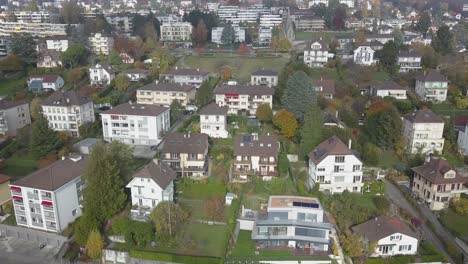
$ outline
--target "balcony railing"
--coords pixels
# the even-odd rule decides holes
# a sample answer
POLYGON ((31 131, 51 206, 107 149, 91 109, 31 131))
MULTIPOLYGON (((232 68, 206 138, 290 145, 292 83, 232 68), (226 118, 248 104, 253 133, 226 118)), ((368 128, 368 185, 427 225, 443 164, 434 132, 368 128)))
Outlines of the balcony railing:
POLYGON ((52 201, 52 197, 44 195, 41 195, 41 199, 44 200, 48 201, 52 201))
POLYGON ((23 219, 19 217, 17 217, 16 220, 17 224, 22 224, 26 225, 27 223, 26 219, 23 219))
POLYGON ((37 194, 28 192, 27 195, 28 199, 40 200, 39 199, 39 195, 37 194))
POLYGON ((40 223, 32 221, 33 222, 31 222, 33 226, 38 227, 42 227, 45 225, 42 223, 40 223))
POLYGON ((55 221, 55 217, 52 215, 47 215, 47 214, 44 216, 45 220, 51 221, 55 221))

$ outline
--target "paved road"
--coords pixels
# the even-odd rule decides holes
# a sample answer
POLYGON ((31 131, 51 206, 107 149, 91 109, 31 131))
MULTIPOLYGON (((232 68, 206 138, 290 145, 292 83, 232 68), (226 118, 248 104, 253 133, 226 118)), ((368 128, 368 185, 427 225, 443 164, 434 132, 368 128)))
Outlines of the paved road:
MULTIPOLYGON (((448 254, 443 246, 442 242, 438 238, 427 225, 424 220, 428 219, 425 215, 420 215, 418 211, 410 204, 408 202, 398 188, 386 180, 383 181, 386 183, 386 196, 396 205, 404 209, 409 212, 413 215, 423 220, 421 227, 425 238, 429 241, 441 252, 446 256, 451 263, 455 263, 452 259, 448 254)), ((445 231, 444 227, 441 229, 445 231)), ((438 228, 437 226, 434 227, 438 228)), ((429 219, 432 222, 430 218, 429 219)))
POLYGON ((41 249, 36 242, 20 240, 15 238, 0 237, 0 264, 48 264, 57 263, 54 257, 58 250, 58 248, 47 246, 41 249))

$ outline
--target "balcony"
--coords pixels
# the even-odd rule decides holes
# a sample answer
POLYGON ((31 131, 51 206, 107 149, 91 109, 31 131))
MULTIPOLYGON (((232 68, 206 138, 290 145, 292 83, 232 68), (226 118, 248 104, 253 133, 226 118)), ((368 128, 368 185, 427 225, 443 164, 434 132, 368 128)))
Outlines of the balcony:
POLYGON ((50 196, 45 195, 41 195, 41 199, 44 201, 52 201, 52 197, 50 196))
POLYGON ((50 230, 57 230, 56 224, 54 223, 46 223, 46 228, 50 230))
POLYGON ((18 225, 19 224, 27 225, 27 221, 26 218, 22 217, 16 217, 16 221, 18 225))
POLYGON ((27 195, 28 199, 39 200, 39 195, 37 194, 28 192, 27 195))
POLYGON ((33 222, 31 222, 33 226, 43 228, 44 226, 44 224, 42 223, 31 221, 33 222))
POLYGON ((45 214, 44 216, 45 220, 51 221, 55 222, 56 220, 55 221, 55 216, 52 214, 45 214))

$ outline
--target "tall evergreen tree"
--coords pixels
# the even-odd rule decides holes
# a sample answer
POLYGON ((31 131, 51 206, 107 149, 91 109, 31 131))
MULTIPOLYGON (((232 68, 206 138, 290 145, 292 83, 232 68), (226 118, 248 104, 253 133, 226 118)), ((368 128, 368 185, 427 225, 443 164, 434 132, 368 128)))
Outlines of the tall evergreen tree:
POLYGON ((44 157, 51 152, 58 149, 61 145, 61 144, 55 131, 50 128, 48 121, 44 115, 40 114, 37 119, 32 126, 31 139, 30 151, 33 156, 38 159, 44 157))
POLYGON ((317 103, 317 98, 314 90, 312 86, 311 79, 302 71, 298 71, 293 74, 287 81, 287 88, 283 95, 282 102, 283 106, 289 111, 293 113, 300 122, 304 119, 304 115, 306 111, 310 108, 310 106, 317 103))
POLYGON ((213 92, 214 88, 209 81, 204 81, 199 88, 196 93, 195 98, 195 103, 196 105, 199 109, 208 104, 211 100, 213 96, 213 92))
POLYGON ((389 105, 385 105, 378 110, 374 112, 369 112, 365 121, 364 130, 370 142, 384 149, 394 149, 399 141, 401 136, 402 122, 399 114, 397 110, 394 106, 389 105))
POLYGON ((319 144, 322 139, 323 129, 323 118, 322 113, 317 103, 315 103, 309 107, 304 117, 304 123, 300 131, 301 139, 301 147, 304 155, 307 155, 311 151, 319 144))
POLYGON ((452 52, 454 47, 454 35, 451 31, 449 27, 446 25, 442 25, 437 31, 435 35, 432 39, 432 45, 435 50, 439 53, 443 55, 445 55, 452 52))
POLYGON ((12 53, 16 55, 20 60, 27 64, 33 64, 37 59, 37 52, 35 43, 34 39, 32 35, 27 33, 21 34, 15 34, 17 33, 11 35, 11 42, 10 46, 12 53))
POLYGON ((416 25, 416 30, 421 33, 427 33, 428 30, 431 25, 431 19, 430 15, 427 11, 423 13, 419 19, 416 25))
POLYGON ((230 23, 227 23, 224 27, 222 32, 221 39, 222 44, 226 45, 230 45, 234 43, 235 41, 235 31, 233 27, 230 23))

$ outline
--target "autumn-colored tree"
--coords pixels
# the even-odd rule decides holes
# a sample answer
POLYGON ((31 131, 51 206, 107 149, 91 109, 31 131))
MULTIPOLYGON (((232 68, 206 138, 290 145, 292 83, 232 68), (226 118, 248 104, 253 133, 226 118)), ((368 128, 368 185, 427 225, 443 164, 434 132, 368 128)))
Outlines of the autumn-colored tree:
POLYGON ((292 47, 292 45, 290 41, 286 38, 282 38, 274 37, 271 42, 271 48, 276 52, 285 52, 289 51, 292 47))
POLYGON ((228 66, 223 66, 221 69, 221 79, 224 81, 226 81, 232 78, 232 69, 228 66))
POLYGON ((129 88, 130 84, 130 81, 127 75, 121 74, 122 75, 118 75, 114 80, 115 82, 115 86, 118 91, 125 91, 129 88))
POLYGON ((101 255, 102 249, 104 245, 104 241, 99 231, 95 229, 94 230, 90 232, 86 245, 87 255, 92 259, 97 259, 101 257, 101 255))
POLYGON ((455 198, 457 199, 453 199, 451 203, 451 206, 458 214, 463 216, 468 215, 468 198, 455 198))
POLYGON ((12 72, 19 71, 23 68, 23 64, 22 63, 15 54, 11 54, 4 58, 5 59, 0 60, 0 71, 8 72, 12 72))
POLYGON ((216 197, 218 198, 211 198, 205 201, 205 212, 208 218, 213 221, 224 221, 225 216, 224 211, 224 201, 222 198, 216 197))
POLYGON ((239 47, 238 52, 241 55, 246 55, 249 51, 249 49, 245 43, 243 43, 245 42, 241 43, 239 47))
POLYGON ((276 113, 276 114, 273 119, 273 124, 280 129, 280 133, 284 136, 288 138, 291 138, 295 136, 297 132, 298 126, 299 128, 298 123, 293 113, 290 112, 285 109, 283 109, 276 113))
POLYGON ((207 41, 208 37, 208 30, 206 25, 203 19, 200 19, 196 27, 193 28, 192 35, 192 39, 196 47, 201 47, 205 45, 207 41))
POLYGON ((256 116, 260 121, 265 122, 270 122, 272 118, 273 115, 272 110, 269 104, 268 103, 264 103, 260 105, 259 105, 256 111, 256 116))
POLYGON ((381 9, 380 11, 381 5, 380 0, 372 0, 372 9, 373 17, 380 18, 380 17, 381 9))
POLYGON ((359 46, 365 43, 366 41, 366 33, 364 29, 361 29, 357 30, 355 37, 355 42, 357 46, 359 46))

